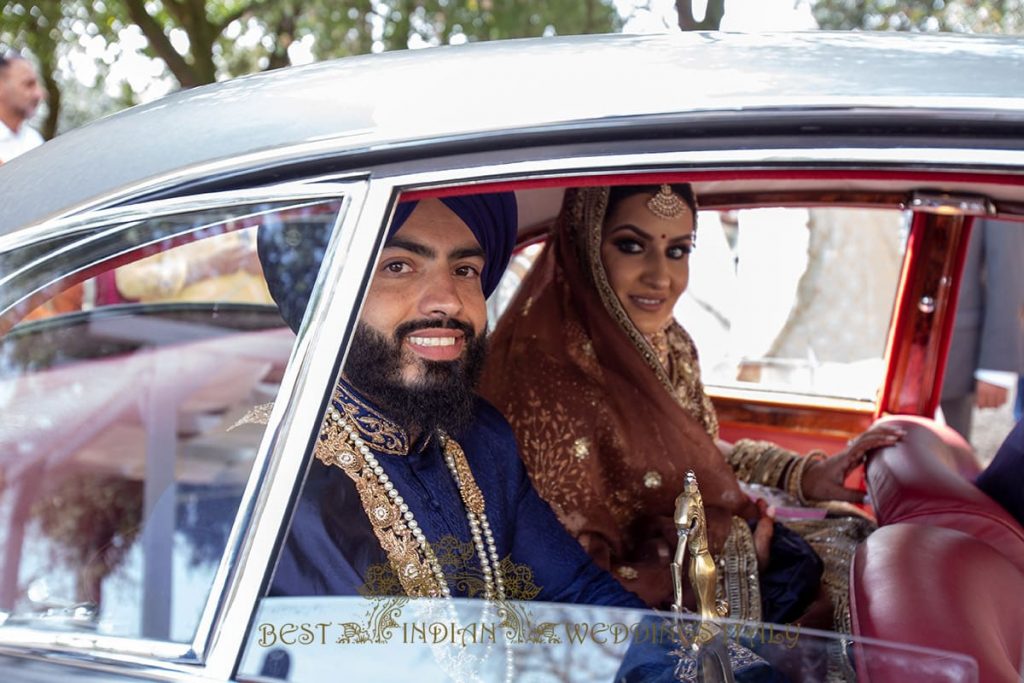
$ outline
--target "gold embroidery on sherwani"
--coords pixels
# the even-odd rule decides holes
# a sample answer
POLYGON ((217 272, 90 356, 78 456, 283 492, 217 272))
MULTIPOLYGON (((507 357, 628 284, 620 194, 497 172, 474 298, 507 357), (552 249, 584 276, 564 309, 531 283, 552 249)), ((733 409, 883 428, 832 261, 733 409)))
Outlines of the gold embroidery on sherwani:
POLYGON ((485 513, 485 508, 483 495, 473 477, 464 452, 457 442, 446 435, 443 440, 445 453, 454 459, 456 472, 458 476, 457 483, 464 503, 467 509, 477 515, 485 513))
POLYGON ((382 453, 405 456, 409 449, 408 437, 404 430, 382 415, 372 406, 345 389, 343 385, 339 385, 335 398, 337 402, 342 408, 347 419, 359 428, 362 438, 376 450, 382 453))
MULTIPOLYGON (((315 457, 327 466, 336 466, 343 470, 354 483, 362 504, 376 536, 396 573, 406 595, 416 597, 441 597, 441 585, 429 567, 428 558, 421 550, 409 527, 403 522, 400 510, 367 465, 362 455, 351 446, 346 434, 337 422, 325 418, 314 451, 315 457)), ((347 406, 340 393, 335 395, 336 404, 347 406)))
POLYGON ((230 431, 247 424, 266 425, 269 423, 269 419, 274 403, 268 403, 257 405, 249 409, 242 417, 229 427, 226 431, 230 431))

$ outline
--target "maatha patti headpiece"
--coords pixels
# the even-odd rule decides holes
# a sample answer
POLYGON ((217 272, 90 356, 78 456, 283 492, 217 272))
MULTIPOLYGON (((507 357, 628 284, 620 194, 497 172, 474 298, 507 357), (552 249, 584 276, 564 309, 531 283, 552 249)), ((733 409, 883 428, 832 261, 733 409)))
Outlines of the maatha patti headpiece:
POLYGON ((686 202, 676 194, 673 191, 670 185, 666 184, 662 184, 658 192, 651 197, 646 203, 646 207, 655 215, 663 219, 674 219, 684 214, 689 208, 686 202))

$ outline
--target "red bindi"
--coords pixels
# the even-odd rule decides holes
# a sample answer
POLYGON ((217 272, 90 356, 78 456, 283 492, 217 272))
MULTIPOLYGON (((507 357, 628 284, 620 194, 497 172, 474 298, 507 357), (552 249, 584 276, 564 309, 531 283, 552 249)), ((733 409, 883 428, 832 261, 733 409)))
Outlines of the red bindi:
POLYGON ((663 234, 661 236, 662 239, 666 239, 667 237, 667 235, 663 234))

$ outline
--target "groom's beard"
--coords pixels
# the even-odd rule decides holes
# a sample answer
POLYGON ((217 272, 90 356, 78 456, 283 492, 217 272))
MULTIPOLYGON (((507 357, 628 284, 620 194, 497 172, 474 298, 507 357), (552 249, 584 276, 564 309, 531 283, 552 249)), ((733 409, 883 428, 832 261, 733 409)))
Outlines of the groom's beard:
POLYGON ((406 322, 397 328, 393 338, 389 338, 362 322, 358 323, 344 370, 345 377, 358 389, 372 399, 387 416, 406 429, 414 428, 425 434, 440 429, 456 437, 471 423, 474 413, 475 389, 482 371, 486 352, 486 334, 477 336, 469 325, 450 319, 446 321, 427 320, 406 322), (465 348, 459 359, 452 361, 429 361, 402 347, 405 337, 419 329, 459 329, 465 334, 465 348), (419 376, 408 384, 403 378, 403 365, 413 363, 419 365, 419 376))

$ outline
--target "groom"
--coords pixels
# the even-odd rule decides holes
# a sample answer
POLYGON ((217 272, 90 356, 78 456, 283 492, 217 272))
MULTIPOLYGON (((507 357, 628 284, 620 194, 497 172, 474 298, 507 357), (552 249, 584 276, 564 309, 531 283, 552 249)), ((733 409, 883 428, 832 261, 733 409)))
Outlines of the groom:
MULTIPOLYGON (((474 393, 486 350, 486 297, 496 288, 515 243, 516 207, 512 192, 406 202, 399 206, 370 286, 345 366, 315 447, 314 458, 270 589, 273 595, 405 594, 415 596, 466 596, 644 607, 642 602, 591 561, 534 490, 519 458, 513 435, 504 417, 474 393)), ((302 265, 289 253, 296 240, 264 229, 258 244, 272 294, 292 328, 298 328, 319 261, 302 265)))

